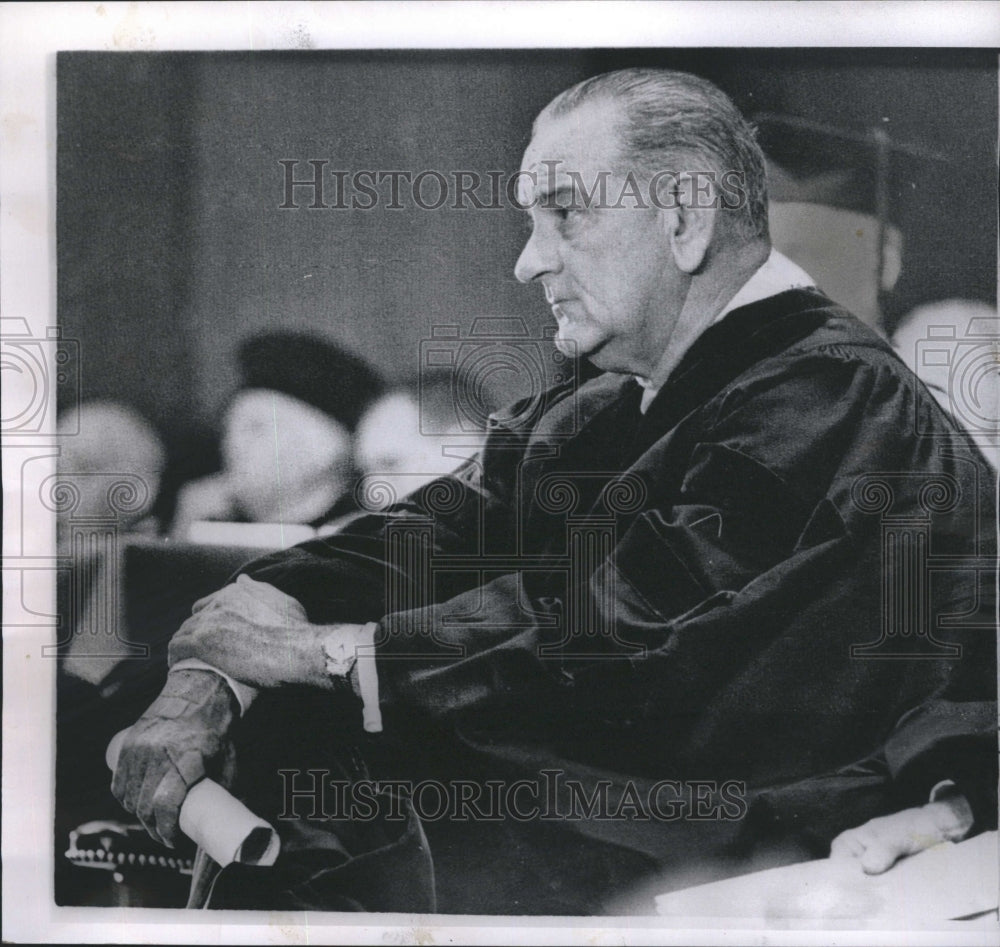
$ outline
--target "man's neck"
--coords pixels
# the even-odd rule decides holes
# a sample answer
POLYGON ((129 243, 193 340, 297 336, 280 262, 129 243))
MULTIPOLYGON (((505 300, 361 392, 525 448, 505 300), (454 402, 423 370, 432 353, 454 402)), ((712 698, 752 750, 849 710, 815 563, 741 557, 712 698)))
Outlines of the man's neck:
POLYGON ((712 324, 728 304, 769 258, 770 246, 765 243, 754 243, 720 254, 708 262, 715 277, 710 279, 707 273, 702 277, 695 277, 692 281, 681 312, 661 358, 648 378, 638 377, 640 384, 654 392, 660 388, 698 337, 712 324))

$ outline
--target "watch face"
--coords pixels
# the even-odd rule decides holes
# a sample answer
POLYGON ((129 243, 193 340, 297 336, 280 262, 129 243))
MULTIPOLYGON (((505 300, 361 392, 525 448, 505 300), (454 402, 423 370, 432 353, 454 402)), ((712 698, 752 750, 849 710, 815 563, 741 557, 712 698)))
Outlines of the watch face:
POLYGON ((327 673, 335 677, 346 678, 352 669, 356 661, 356 642, 353 636, 345 635, 341 627, 324 638, 324 648, 327 673))

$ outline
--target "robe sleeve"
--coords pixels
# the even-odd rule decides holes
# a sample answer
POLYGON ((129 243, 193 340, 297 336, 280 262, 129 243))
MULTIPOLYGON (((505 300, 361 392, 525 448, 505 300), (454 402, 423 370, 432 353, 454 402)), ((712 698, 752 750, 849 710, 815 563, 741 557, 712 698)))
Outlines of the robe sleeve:
POLYGON ((970 835, 997 827, 997 705, 995 700, 952 700, 938 694, 905 714, 875 754, 833 772, 764 791, 753 800, 744 834, 756 843, 768 837, 793 836, 807 843, 818 857, 828 854, 831 841, 842 832, 876 817, 928 803, 936 786, 947 781, 969 801, 974 820, 970 835))
MULTIPOLYGON (((453 473, 438 478, 383 511, 358 516, 338 533, 264 556, 243 567, 239 572, 272 585, 301 602, 311 622, 323 624, 336 622, 361 623, 379 620, 387 610, 387 590, 394 589, 399 599, 406 601, 408 591, 420 581, 404 548, 406 543, 430 542, 425 553, 435 556, 473 554, 484 523, 509 520, 506 510, 509 500, 483 476, 483 458, 478 456, 467 461, 453 473)), ((472 578, 457 573, 438 585, 437 593, 444 597, 462 591, 472 578)), ((509 452, 489 465, 491 480, 502 478, 505 471, 497 469, 509 460, 509 452)))
POLYGON ((997 828, 998 749, 997 744, 997 704, 995 700, 959 701, 937 698, 924 703, 904 716, 886 743, 885 756, 900 806, 921 805, 928 801, 934 787, 945 781, 954 782, 956 790, 968 800, 974 816, 973 832, 997 828))
MULTIPOLYGON (((877 534, 866 521, 855 532, 845 519, 842 499, 856 473, 913 461, 872 441, 880 426, 906 424, 905 388, 895 371, 884 372, 855 360, 826 357, 790 368, 779 363, 713 405, 690 452, 678 491, 658 495, 652 483, 650 504, 621 532, 608 556, 581 581, 570 575, 563 593, 542 587, 527 573, 505 575, 416 613, 394 613, 383 617, 382 663, 396 696, 436 715, 526 701, 611 721, 689 719, 784 636, 797 638, 790 647, 808 648, 812 620, 821 646, 841 646, 857 615, 877 611, 878 574, 858 550, 877 555, 877 534)), ((766 666, 757 677, 766 688, 766 666)))

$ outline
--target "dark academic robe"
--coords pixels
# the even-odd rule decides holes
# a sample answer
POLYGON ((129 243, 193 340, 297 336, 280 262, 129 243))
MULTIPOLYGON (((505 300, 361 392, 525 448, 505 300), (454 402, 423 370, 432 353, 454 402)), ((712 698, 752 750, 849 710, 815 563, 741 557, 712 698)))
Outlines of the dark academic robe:
MULTIPOLYGON (((392 776, 532 782, 519 799, 523 817, 426 820, 441 910, 524 913, 583 913, 631 908, 630 893, 662 890, 789 860, 823 856, 836 833, 904 805, 921 804, 938 778, 977 782, 979 764, 995 766, 995 674, 993 488, 987 462, 883 341, 818 291, 797 288, 735 310, 701 335, 643 415, 640 386, 630 378, 607 374, 551 390, 494 420, 481 456, 386 511, 356 520, 345 532, 257 560, 244 571, 298 598, 314 622, 379 621, 378 668, 386 733, 365 750, 392 776)), ((980 826, 994 819, 995 793, 971 791, 980 826)))

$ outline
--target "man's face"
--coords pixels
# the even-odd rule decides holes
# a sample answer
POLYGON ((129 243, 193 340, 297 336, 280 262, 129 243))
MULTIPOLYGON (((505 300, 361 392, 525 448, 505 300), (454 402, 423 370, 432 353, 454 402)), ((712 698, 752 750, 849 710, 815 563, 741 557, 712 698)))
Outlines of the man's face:
POLYGON ((520 282, 540 281, 558 324, 557 345, 565 354, 587 356, 598 368, 648 376, 659 361, 684 300, 684 280, 673 259, 666 228, 668 212, 651 202, 645 178, 635 170, 634 178, 641 186, 642 207, 626 186, 629 169, 620 154, 616 125, 619 119, 619 106, 605 100, 588 103, 563 116, 542 121, 524 156, 521 168, 519 201, 534 204, 529 210, 532 232, 514 269, 520 282), (580 192, 580 184, 590 193, 603 174, 607 182, 605 201, 599 188, 587 201, 580 192))

